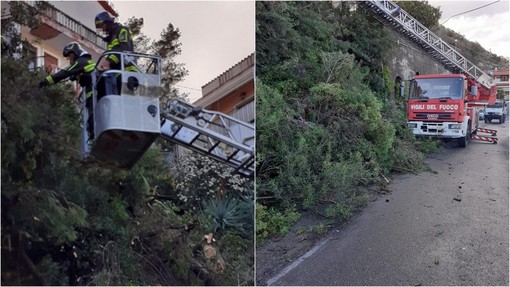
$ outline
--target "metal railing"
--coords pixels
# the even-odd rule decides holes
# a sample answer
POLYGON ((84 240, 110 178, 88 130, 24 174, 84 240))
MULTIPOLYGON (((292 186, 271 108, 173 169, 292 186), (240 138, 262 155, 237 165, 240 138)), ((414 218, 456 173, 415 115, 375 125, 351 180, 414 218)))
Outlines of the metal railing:
MULTIPOLYGON (((43 15, 48 17, 56 23, 68 29, 74 33, 80 36, 85 40, 96 45, 98 47, 104 50, 106 49, 106 44, 102 37, 97 34, 96 32, 77 21, 68 15, 59 10, 49 4, 45 6, 45 9, 40 11, 43 15)), ((25 3, 31 6, 35 6, 36 1, 25 1, 25 3)))

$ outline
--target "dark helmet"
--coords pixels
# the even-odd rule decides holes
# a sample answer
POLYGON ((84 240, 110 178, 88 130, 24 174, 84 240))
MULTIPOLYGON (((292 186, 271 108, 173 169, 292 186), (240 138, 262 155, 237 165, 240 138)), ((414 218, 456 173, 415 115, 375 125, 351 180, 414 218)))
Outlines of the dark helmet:
POLYGON ((68 53, 73 53, 78 57, 89 53, 85 51, 78 42, 71 42, 67 44, 66 44, 63 50, 63 56, 66 57, 70 54, 68 53))
POLYGON ((106 22, 114 22, 114 19, 108 12, 104 11, 105 12, 98 13, 95 17, 95 23, 96 29, 99 28, 100 25, 106 22))

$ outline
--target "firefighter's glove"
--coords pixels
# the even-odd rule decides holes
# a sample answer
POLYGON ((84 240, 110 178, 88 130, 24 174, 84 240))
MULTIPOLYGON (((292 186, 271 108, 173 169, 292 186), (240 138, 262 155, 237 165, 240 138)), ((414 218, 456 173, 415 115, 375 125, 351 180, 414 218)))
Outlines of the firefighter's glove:
POLYGON ((39 88, 43 88, 49 85, 48 84, 48 83, 45 79, 43 82, 42 80, 39 84, 39 88))

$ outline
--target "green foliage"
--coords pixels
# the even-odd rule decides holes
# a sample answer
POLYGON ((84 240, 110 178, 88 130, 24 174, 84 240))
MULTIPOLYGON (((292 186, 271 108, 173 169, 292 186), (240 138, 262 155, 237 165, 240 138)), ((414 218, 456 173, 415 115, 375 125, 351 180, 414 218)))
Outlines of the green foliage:
POLYGON ((243 199, 239 200, 232 196, 229 196, 225 198, 215 199, 211 199, 204 204, 204 212, 211 217, 213 225, 213 231, 216 232, 220 230, 224 232, 229 228, 233 228, 248 236, 253 235, 253 201, 248 199, 243 199))
POLYGON ((256 221, 257 219, 256 230, 257 242, 262 242, 266 239, 270 237, 283 236, 287 234, 293 224, 299 219, 300 215, 296 210, 292 208, 288 208, 282 211, 280 211, 275 208, 269 208, 261 204, 257 203, 256 206, 256 221))
POLYGON ((242 176, 234 172, 234 168, 197 153, 192 153, 186 152, 179 160, 177 165, 176 180, 175 186, 178 197, 183 205, 188 206, 193 209, 201 206, 203 202, 208 200, 219 194, 230 195, 235 195, 239 197, 253 197, 253 180, 242 176))
POLYGON ((181 95, 174 85, 183 80, 188 74, 188 70, 184 68, 183 64, 175 62, 175 57, 181 54, 181 44, 179 40, 181 35, 179 29, 174 27, 172 23, 168 23, 167 28, 160 33, 161 38, 153 43, 153 44, 148 50, 152 53, 159 55, 162 60, 162 70, 163 76, 161 80, 162 85, 160 98, 162 103, 165 103, 167 100, 182 96, 186 97, 186 94, 181 95))
POLYGON ((67 276, 62 276, 61 271, 62 273, 62 268, 63 269, 61 265, 53 261, 49 255, 44 256, 38 265, 39 270, 44 270, 44 274, 43 275, 49 285, 67 285, 68 280, 67 276))
POLYGON ((356 210, 366 203, 365 189, 360 186, 379 182, 384 174, 394 171, 415 171, 420 168, 423 154, 417 150, 415 139, 406 127, 405 115, 395 102, 387 99, 393 87, 387 63, 390 39, 379 23, 353 7, 353 2, 340 2, 334 8, 331 3, 303 2, 257 2, 257 99, 257 197, 267 199, 257 206, 257 238, 280 235, 279 230, 288 230, 290 220, 285 220, 288 208, 309 209, 329 217, 347 219, 356 210), (285 223, 281 226, 273 224, 273 217, 285 223))
POLYGON ((398 5, 426 27, 430 29, 431 28, 438 25, 441 17, 442 13, 439 7, 435 7, 429 4, 428 1, 394 1, 398 5))
POLYGON ((227 263, 225 273, 228 274, 232 274, 232 278, 228 281, 218 282, 222 285, 239 286, 254 286, 255 272, 254 268, 249 264, 255 260, 254 246, 250 242, 245 240, 242 236, 235 232, 228 232, 222 236, 218 243, 219 250, 225 250, 222 254, 222 256, 227 263))
POLYGON ((503 90, 499 89, 497 91, 497 99, 499 99, 504 100, 506 95, 506 94, 503 90))
MULTIPOLYGON (((79 110, 82 106, 74 100, 74 93, 68 84, 62 83, 42 89, 37 89, 37 83, 47 75, 40 70, 32 71, 27 70, 29 58, 13 59, 11 50, 2 46, 1 101, 2 111, 1 139, 2 251, 2 285, 162 285, 236 285, 241 281, 253 285, 254 261, 252 227, 250 239, 248 225, 243 225, 244 237, 238 230, 228 228, 218 233, 221 243, 218 252, 223 253, 228 272, 215 273, 214 264, 200 252, 204 235, 213 230, 212 221, 200 211, 202 200, 209 200, 220 190, 237 198, 253 198, 253 182, 231 174, 232 170, 212 163, 205 166, 194 165, 185 170, 197 175, 186 182, 186 176, 171 168, 157 146, 151 147, 132 170, 118 170, 91 163, 85 164, 79 160, 79 110), (192 195, 193 199, 186 202, 181 198, 192 195), (207 187, 200 182, 214 184, 207 187)), ((167 44, 177 48, 179 35, 169 32, 159 44, 161 50, 167 44)), ((247 202, 237 202, 237 215, 243 214, 248 221, 249 206, 247 202)), ((165 54, 168 66, 165 73, 171 73, 172 58, 181 50, 173 50, 165 54)), ((136 25, 142 25, 144 20, 132 19, 133 30, 141 35, 141 29, 136 29, 136 25)), ((9 25, 8 18, 2 18, 2 36, 9 25)), ((10 2, 17 7, 25 7, 24 2, 10 2)), ((145 37, 138 43, 142 45, 151 41, 145 37)))
POLYGON ((426 139, 419 139, 417 142, 417 149, 426 154, 431 154, 438 151, 441 146, 441 144, 440 140, 436 139, 428 138, 424 138, 426 139))

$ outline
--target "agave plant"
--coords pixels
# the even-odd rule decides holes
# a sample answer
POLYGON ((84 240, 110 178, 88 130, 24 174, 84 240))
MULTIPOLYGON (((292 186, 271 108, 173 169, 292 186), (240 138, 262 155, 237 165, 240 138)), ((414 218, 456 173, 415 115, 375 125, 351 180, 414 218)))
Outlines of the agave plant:
POLYGON ((253 201, 249 198, 236 198, 232 195, 227 197, 218 199, 211 199, 203 204, 204 212, 211 217, 214 229, 214 232, 227 230, 229 228, 233 228, 239 231, 246 236, 253 236, 253 201))

